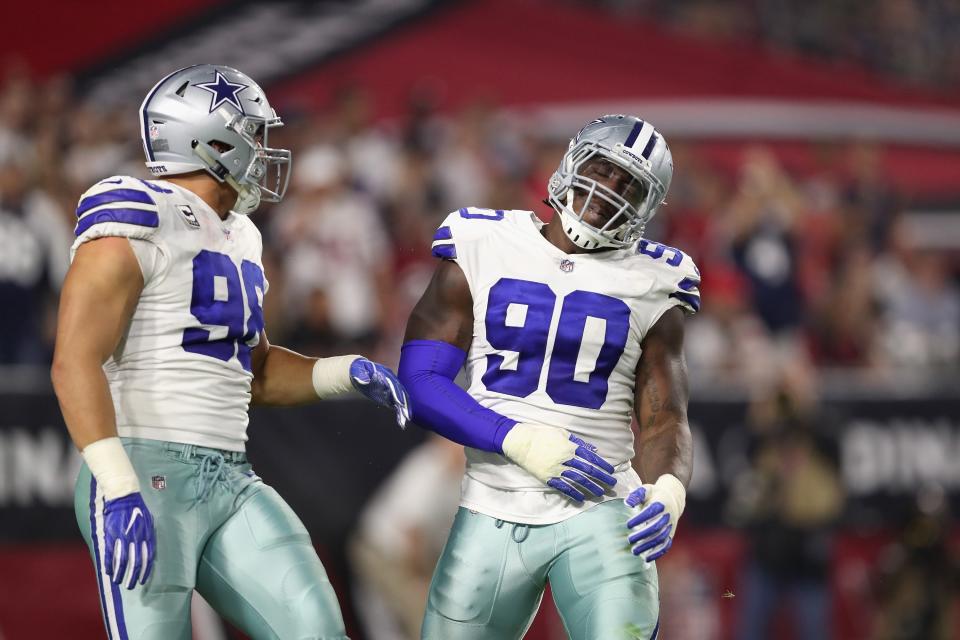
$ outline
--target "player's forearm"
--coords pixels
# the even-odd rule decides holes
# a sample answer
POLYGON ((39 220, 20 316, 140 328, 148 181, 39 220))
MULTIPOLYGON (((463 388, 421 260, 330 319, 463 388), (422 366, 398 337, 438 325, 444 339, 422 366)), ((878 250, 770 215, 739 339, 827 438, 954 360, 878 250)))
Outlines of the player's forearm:
POLYGON ((689 483, 693 462, 692 439, 687 419, 689 392, 686 364, 683 355, 683 314, 677 307, 665 313, 647 335, 638 367, 635 406, 637 421, 635 434, 636 450, 633 466, 645 484, 654 482, 666 474, 674 476, 685 486, 689 483))
POLYGON ((252 403, 262 405, 285 406, 302 404, 318 400, 312 384, 312 371, 316 358, 307 357, 279 346, 270 345, 261 368, 256 374, 252 384, 252 403))
POLYGON ((637 448, 638 452, 633 461, 633 466, 644 483, 654 482, 663 474, 671 474, 681 481, 684 486, 688 486, 692 472, 693 454, 692 439, 685 415, 670 414, 663 422, 642 427, 637 448))
POLYGON ((94 360, 87 361, 80 358, 57 357, 54 361, 51 371, 51 377, 66 425, 75 445, 81 450, 93 442, 117 435, 115 414, 107 380, 101 365, 94 360))
POLYGON ((320 359, 304 356, 286 348, 270 345, 266 352, 262 365, 256 373, 252 385, 252 403, 260 405, 287 406, 309 403, 324 397, 334 396, 350 390, 349 364, 359 356, 354 355, 320 359))
POLYGON ((466 359, 466 353, 457 347, 441 341, 425 340, 410 340, 402 346, 398 375, 411 397, 414 411, 414 419, 418 424, 462 445, 496 453, 503 453, 502 444, 506 435, 517 422, 482 406, 465 391, 455 384, 454 379, 466 359))

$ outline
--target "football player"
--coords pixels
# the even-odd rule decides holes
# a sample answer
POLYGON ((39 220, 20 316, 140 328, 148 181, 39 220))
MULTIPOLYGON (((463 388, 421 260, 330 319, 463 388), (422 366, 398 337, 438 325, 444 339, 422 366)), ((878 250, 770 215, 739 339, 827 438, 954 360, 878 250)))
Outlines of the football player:
POLYGON ((683 353, 684 315, 699 310, 699 273, 687 254, 642 238, 645 225, 664 201, 673 173, 671 153, 662 135, 649 123, 632 116, 608 115, 589 122, 572 140, 548 186, 548 202, 556 211, 552 222, 543 225, 532 212, 465 208, 450 214, 434 235, 433 254, 442 260, 409 321, 398 374, 411 395, 414 421, 466 446, 467 463, 460 508, 431 585, 421 637, 432 639, 520 638, 533 619, 547 582, 571 639, 655 638, 659 628, 658 581, 654 562, 671 547, 692 469, 692 444, 686 416, 687 380, 683 353), (458 388, 453 379, 465 364, 468 390, 458 388), (631 417, 639 424, 635 453, 631 417))
POLYGON ((409 411, 405 392, 390 370, 355 354, 315 360, 268 343, 261 307, 269 286, 262 267, 262 237, 249 217, 262 201, 280 201, 290 169, 291 152, 269 147, 269 133, 282 124, 260 87, 245 74, 225 66, 197 65, 173 72, 154 86, 139 110, 142 142, 153 181, 114 175, 94 185, 79 200, 71 266, 62 290, 52 379, 68 429, 85 462, 76 481, 75 509, 80 529, 92 554, 108 638, 190 639, 190 596, 195 589, 221 614, 254 639, 346 638, 338 602, 305 527, 283 499, 254 473, 245 455, 249 404, 293 405, 355 390, 394 410, 402 427, 409 411))

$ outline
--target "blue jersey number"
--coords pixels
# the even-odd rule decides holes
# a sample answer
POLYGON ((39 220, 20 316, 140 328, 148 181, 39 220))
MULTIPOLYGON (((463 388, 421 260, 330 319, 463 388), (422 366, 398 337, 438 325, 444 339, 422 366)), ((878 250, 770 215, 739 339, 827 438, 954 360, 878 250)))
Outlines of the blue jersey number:
POLYGON ((467 208, 461 208, 459 211, 461 217, 465 219, 478 219, 499 221, 503 219, 505 214, 504 210, 495 210, 479 208, 475 208, 473 213, 467 208))
POLYGON ((676 267, 680 265, 684 257, 684 253, 675 248, 649 241, 645 239, 641 239, 638 245, 637 253, 648 256, 655 260, 662 258, 666 252, 672 253, 665 263, 671 266, 676 267))
POLYGON ((263 328, 263 316, 260 300, 264 284, 264 276, 260 267, 249 260, 242 260, 240 271, 226 254, 203 250, 193 260, 193 285, 190 312, 205 328, 188 328, 184 330, 181 344, 184 350, 228 362, 236 355, 244 370, 251 371, 251 348, 248 343, 256 337, 263 328), (241 285, 246 293, 249 316, 245 324, 246 312, 241 291, 241 285))
MULTIPOLYGON (((609 379, 626 346, 629 329, 630 308, 621 300, 601 294, 577 290, 570 293, 563 300, 547 376, 546 393, 555 403, 594 409, 601 407, 606 400, 609 379), (604 340, 592 371, 585 380, 574 379, 588 316, 605 321, 604 340)), ((518 356, 515 368, 503 368, 504 356, 495 353, 487 356, 487 369, 481 379, 489 390, 524 398, 537 389, 546 357, 548 337, 557 295, 546 284, 502 277, 490 290, 485 324, 487 340, 496 350, 517 352, 518 356), (508 318, 511 305, 517 305, 513 319, 508 318)))

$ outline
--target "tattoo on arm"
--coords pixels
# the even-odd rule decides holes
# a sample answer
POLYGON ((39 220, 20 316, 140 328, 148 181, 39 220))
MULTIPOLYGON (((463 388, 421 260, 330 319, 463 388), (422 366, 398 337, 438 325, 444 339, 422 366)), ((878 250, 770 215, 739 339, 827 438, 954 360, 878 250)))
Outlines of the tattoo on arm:
POLYGON ((644 341, 642 354, 637 369, 635 407, 637 426, 635 434, 636 452, 632 465, 645 482, 652 482, 663 473, 672 473, 686 485, 689 481, 692 469, 692 441, 687 420, 688 389, 686 367, 682 349, 683 337, 683 312, 676 308, 667 312, 650 331, 644 341))
POLYGON ((647 400, 647 407, 648 417, 645 429, 652 429, 658 419, 660 411, 662 407, 658 386, 655 378, 651 378, 646 390, 647 400))

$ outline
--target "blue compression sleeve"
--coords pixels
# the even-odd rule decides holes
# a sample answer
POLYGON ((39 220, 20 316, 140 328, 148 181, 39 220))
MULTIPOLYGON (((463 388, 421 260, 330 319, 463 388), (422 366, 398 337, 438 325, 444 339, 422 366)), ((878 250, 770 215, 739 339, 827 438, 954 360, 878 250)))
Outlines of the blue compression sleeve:
POLYGON ((428 340, 410 340, 403 345, 397 374, 411 398, 413 419, 416 423, 460 444, 490 452, 502 453, 502 442, 507 433, 517 422, 482 406, 453 381, 466 360, 466 352, 445 342, 428 340))

